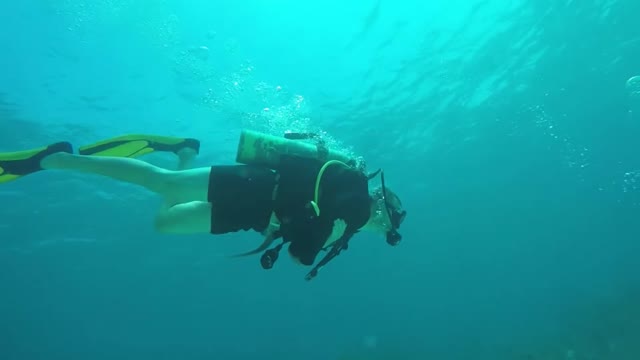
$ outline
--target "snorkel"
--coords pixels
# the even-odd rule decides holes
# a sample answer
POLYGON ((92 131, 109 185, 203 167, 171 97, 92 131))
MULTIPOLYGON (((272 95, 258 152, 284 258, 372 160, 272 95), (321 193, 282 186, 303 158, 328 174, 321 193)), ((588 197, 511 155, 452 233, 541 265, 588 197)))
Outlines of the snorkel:
POLYGON ((403 222, 406 216, 406 211, 403 210, 401 211, 395 208, 391 209, 389 205, 389 201, 387 199, 387 194, 384 173, 384 171, 380 170, 382 193, 383 199, 385 206, 386 211, 390 221, 391 229, 387 231, 386 236, 386 240, 389 245, 394 246, 398 245, 402 239, 402 235, 398 231, 402 222, 403 222))

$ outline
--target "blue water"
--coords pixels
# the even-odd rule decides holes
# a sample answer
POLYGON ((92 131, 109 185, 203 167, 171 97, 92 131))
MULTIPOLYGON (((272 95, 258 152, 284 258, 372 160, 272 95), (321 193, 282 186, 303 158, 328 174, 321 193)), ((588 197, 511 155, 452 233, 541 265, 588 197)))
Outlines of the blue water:
MULTIPOLYGON (((392 249, 379 237, 363 233, 311 283, 303 280, 306 270, 283 258, 272 271, 262 271, 257 258, 230 259, 225 256, 254 247, 262 240, 257 234, 174 236, 156 234, 151 226, 161 199, 144 189, 96 176, 58 171, 43 172, 0 186, 0 359, 356 359, 591 360, 640 358, 640 156, 640 97, 624 84, 640 72, 640 3, 632 0, 324 1, 25 0, 0 2, 0 151, 22 150, 64 140, 78 146, 116 135, 139 132, 196 137, 203 141, 196 166, 233 163, 240 129, 248 128, 275 134, 288 130, 322 131, 332 146, 363 156, 372 169, 384 167, 389 185, 400 194, 408 214, 402 229, 405 242, 392 249)), ((151 154, 146 160, 170 168, 176 165, 172 156, 151 154)))

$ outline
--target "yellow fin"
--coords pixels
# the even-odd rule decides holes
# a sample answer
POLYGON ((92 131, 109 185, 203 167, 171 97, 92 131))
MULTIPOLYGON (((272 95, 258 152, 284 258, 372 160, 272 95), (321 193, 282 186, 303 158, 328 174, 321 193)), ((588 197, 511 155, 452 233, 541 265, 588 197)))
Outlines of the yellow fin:
POLYGON ((28 159, 37 154, 47 149, 47 147, 43 147, 35 149, 21 151, 13 152, 0 153, 0 161, 9 161, 24 160, 28 159))
POLYGON ((4 183, 15 180, 23 176, 28 175, 43 170, 40 165, 41 160, 47 156, 56 153, 62 152, 69 153, 73 153, 72 145, 67 142, 60 142, 51 145, 34 149, 15 152, 0 153, 0 183, 4 183))
POLYGON ((4 183, 12 181, 17 179, 22 176, 18 175, 8 174, 0 174, 0 183, 4 183))
POLYGON ((96 143, 80 147, 78 152, 82 155, 103 156, 128 157, 137 157, 157 151, 164 151, 177 153, 182 149, 187 148, 191 148, 199 153, 199 141, 195 139, 172 137, 152 135, 124 135, 100 141, 96 143))

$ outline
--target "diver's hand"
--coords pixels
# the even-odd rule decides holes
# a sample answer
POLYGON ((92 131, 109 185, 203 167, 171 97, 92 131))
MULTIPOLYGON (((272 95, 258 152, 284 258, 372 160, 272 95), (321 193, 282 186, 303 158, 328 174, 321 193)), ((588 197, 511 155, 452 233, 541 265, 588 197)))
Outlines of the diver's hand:
POLYGON ((334 224, 332 232, 327 241, 325 244, 325 246, 332 244, 343 236, 346 230, 347 226, 346 222, 342 219, 335 219, 334 224))

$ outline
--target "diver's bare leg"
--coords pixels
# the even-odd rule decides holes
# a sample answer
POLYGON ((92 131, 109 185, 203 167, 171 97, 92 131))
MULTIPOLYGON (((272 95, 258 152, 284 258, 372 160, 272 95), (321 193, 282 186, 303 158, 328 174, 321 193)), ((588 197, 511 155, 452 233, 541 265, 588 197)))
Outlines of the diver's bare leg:
MULTIPOLYGON (((165 202, 156 217, 155 226, 159 232, 175 234, 186 234, 209 233, 211 228, 211 204, 207 202, 209 183, 210 167, 174 171, 161 168, 140 160, 130 158, 87 156, 64 153, 56 153, 47 157, 41 162, 41 166, 46 169, 70 170, 100 175, 144 187, 164 197, 165 202)), ((192 155, 179 154, 179 160, 178 169, 188 169, 192 155)))
POLYGON ((189 234, 210 233, 211 229, 211 214, 212 208, 210 203, 201 201, 193 201, 191 202, 178 204, 173 206, 161 209, 156 217, 155 226, 156 230, 163 233, 174 234, 189 234))
POLYGON ((112 157, 87 156, 64 153, 55 153, 43 159, 40 166, 45 169, 69 170, 101 175, 125 182, 142 186, 166 198, 169 205, 194 201, 207 201, 208 194, 210 167, 174 171, 161 168, 140 160, 130 158, 112 157))
POLYGON ((190 148, 184 148, 177 152, 178 158, 178 170, 184 170, 192 168, 192 164, 197 154, 198 153, 194 150, 190 148))

